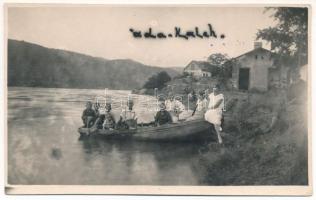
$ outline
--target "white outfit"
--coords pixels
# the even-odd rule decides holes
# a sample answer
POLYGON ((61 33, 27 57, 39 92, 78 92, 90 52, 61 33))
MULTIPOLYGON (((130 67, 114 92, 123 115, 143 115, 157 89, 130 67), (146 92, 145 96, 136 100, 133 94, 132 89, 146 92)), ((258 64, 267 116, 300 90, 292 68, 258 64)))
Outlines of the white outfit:
POLYGON ((190 110, 184 110, 184 111, 180 113, 179 118, 179 120, 190 120, 191 116, 192 118, 192 112, 194 111, 190 110))
POLYGON ((133 111, 131 111, 127 109, 126 109, 122 111, 120 116, 122 117, 123 121, 130 120, 134 120, 138 117, 136 117, 136 113, 133 111))
POLYGON ((185 107, 180 101, 176 100, 170 101, 172 100, 166 100, 165 102, 167 112, 168 111, 172 111, 181 112, 186 109, 185 108, 185 107))
POLYGON ((194 111, 191 111, 189 116, 188 116, 186 120, 189 121, 189 120, 202 119, 204 118, 204 115, 206 111, 208 106, 208 102, 207 99, 203 98, 205 99, 198 99, 196 103, 196 109, 194 114, 192 117, 192 112, 194 111))
POLYGON ((137 125, 137 120, 136 113, 133 111, 131 111, 127 109, 126 109, 122 111, 120 116, 122 117, 122 121, 126 123, 128 125, 129 129, 136 129, 137 125))
POLYGON ((207 103, 208 103, 207 99, 203 98, 205 99, 200 100, 202 99, 198 99, 196 104, 197 106, 196 111, 203 112, 205 112, 206 111, 208 106, 207 103))
POLYGON ((215 96, 214 93, 211 93, 209 96, 209 102, 208 109, 204 116, 206 121, 207 121, 215 125, 221 125, 222 114, 222 110, 224 106, 224 98, 223 94, 219 94, 215 96), (213 106, 217 104, 220 100, 222 100, 221 104, 215 109, 212 109, 213 106))
POLYGON ((179 117, 178 117, 180 114, 181 113, 185 110, 185 107, 180 101, 176 100, 170 101, 172 100, 166 100, 165 103, 167 112, 168 111, 169 111, 172 117, 173 122, 177 122, 179 117))
POLYGON ((101 115, 105 115, 106 113, 106 108, 104 107, 100 107, 98 110, 99 114, 101 115))

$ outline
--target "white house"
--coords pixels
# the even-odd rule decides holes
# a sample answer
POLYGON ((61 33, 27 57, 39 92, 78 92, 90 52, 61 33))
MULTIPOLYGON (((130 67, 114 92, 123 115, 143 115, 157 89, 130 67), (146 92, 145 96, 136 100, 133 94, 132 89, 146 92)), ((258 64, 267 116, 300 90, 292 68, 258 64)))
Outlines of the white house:
POLYGON ((279 78, 280 70, 274 64, 274 54, 270 51, 266 49, 262 48, 261 43, 255 41, 254 49, 239 56, 234 59, 232 70, 232 78, 233 86, 238 89, 247 90, 255 89, 257 90, 264 91, 268 90, 270 84, 273 84, 275 81, 278 82, 280 81, 280 76, 279 78))
POLYGON ((193 76, 194 77, 200 78, 203 77, 211 77, 212 75, 211 70, 213 66, 208 62, 204 61, 191 61, 184 69, 184 73, 186 73, 193 76))

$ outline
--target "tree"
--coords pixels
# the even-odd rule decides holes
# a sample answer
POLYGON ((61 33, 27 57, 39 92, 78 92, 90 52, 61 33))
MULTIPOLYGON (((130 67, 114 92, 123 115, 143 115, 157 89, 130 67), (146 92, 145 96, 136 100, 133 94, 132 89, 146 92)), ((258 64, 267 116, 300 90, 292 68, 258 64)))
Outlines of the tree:
POLYGON ((217 76, 220 78, 226 78, 230 75, 228 74, 232 71, 230 69, 226 67, 226 63, 228 63, 230 59, 227 54, 216 53, 211 55, 210 55, 207 60, 213 67, 212 68, 212 72, 211 70, 212 76, 217 76))
POLYGON ((266 11, 272 10, 275 12, 272 16, 277 22, 276 26, 267 28, 260 30, 257 34, 257 39, 262 39, 271 42, 271 49, 280 55, 282 59, 292 63, 296 59, 297 66, 303 64, 307 62, 307 52, 308 48, 307 44, 308 38, 307 34, 308 32, 308 9, 306 8, 282 7, 277 8, 267 8, 266 11))
POLYGON ((211 55, 210 55, 207 60, 210 64, 217 66, 221 66, 223 64, 227 61, 229 60, 229 58, 227 54, 216 53, 211 55))
POLYGON ((167 72, 166 71, 162 71, 150 77, 144 85, 143 87, 146 89, 152 89, 156 88, 161 89, 164 87, 167 82, 171 80, 171 78, 167 72))

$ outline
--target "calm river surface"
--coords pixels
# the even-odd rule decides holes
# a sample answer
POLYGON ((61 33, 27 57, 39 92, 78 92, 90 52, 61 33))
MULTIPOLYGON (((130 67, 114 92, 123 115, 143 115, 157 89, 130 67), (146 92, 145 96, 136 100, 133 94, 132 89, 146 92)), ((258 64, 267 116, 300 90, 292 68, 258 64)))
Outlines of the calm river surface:
MULTIPOLYGON (((10 87, 8 93, 8 180, 10 184, 80 184, 129 185, 133 184, 142 185, 199 185, 201 179, 197 162, 199 151, 204 146, 200 144, 188 144, 154 143, 123 141, 90 140, 86 141, 79 141, 78 127, 82 126, 81 114, 87 100, 92 100, 98 95, 104 95, 104 90, 77 89, 27 88, 10 87)), ((107 91, 114 100, 113 110, 117 115, 120 111, 120 99, 128 97, 129 91, 113 91, 107 91)), ((149 121, 153 119, 154 111, 150 112, 143 111, 136 114, 141 121, 149 121)), ((134 95, 136 109, 145 107, 144 96, 134 95)))

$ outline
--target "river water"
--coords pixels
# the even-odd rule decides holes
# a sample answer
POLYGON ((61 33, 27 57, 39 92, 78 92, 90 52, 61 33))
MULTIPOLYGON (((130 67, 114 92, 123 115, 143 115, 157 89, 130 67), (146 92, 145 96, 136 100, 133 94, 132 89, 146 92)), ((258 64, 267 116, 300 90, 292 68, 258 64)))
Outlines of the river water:
MULTIPOLYGON (((132 185, 200 185, 202 178, 197 163, 199 152, 204 145, 199 144, 177 143, 163 143, 122 141, 92 140, 80 141, 77 129, 82 126, 81 114, 87 100, 94 100, 96 96, 104 95, 105 90, 75 89, 33 88, 10 87, 8 93, 8 147, 8 184, 74 184, 132 185)), ((131 95, 135 102, 135 110, 142 110, 137 114, 140 121, 152 121, 155 111, 140 109, 146 107, 152 107, 147 102, 153 102, 154 98, 137 95, 131 95)), ((113 111, 116 115, 120 112, 121 99, 126 99, 130 91, 107 91, 107 95, 112 97, 113 111)))

